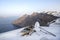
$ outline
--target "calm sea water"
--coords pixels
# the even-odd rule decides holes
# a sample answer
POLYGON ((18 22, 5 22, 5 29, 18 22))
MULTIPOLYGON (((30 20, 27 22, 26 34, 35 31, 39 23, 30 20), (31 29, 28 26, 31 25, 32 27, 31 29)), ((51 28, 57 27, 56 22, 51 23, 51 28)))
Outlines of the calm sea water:
POLYGON ((0 33, 1 33, 9 31, 16 29, 18 29, 11 24, 0 24, 0 33))

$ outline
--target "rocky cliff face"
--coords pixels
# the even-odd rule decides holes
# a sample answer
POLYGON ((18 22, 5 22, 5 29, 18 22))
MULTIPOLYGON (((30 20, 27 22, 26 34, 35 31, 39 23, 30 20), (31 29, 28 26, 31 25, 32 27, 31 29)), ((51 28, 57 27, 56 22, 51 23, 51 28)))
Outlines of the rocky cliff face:
POLYGON ((49 26, 49 24, 48 23, 58 18, 58 17, 45 13, 31 13, 33 14, 29 15, 26 14, 21 17, 13 22, 13 25, 20 28, 23 27, 34 25, 37 20, 40 24, 40 26, 49 26))

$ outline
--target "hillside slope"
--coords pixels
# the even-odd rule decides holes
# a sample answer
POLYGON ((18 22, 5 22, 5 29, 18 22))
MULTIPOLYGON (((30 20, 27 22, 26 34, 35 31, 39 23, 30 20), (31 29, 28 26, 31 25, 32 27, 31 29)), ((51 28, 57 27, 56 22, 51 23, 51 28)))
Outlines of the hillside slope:
MULTIPOLYGON (((60 21, 59 21, 60 19, 59 20, 56 20, 56 22, 51 24, 51 23, 49 27, 42 27, 43 28, 48 31, 56 35, 56 37, 53 36, 49 34, 45 34, 45 33, 43 33, 42 31, 39 31, 34 33, 30 36, 29 34, 28 36, 21 36, 21 33, 20 34, 21 30, 23 30, 24 28, 16 29, 17 30, 10 31, 5 33, 0 34, 0 40, 60 40, 60 31, 59 30, 60 30, 60 24, 55 24, 55 23, 58 23, 58 21, 60 22, 60 21)), ((35 26, 38 26, 38 23, 35 24, 35 26)), ((39 28, 38 29, 36 28, 38 30, 39 28)), ((41 27, 41 26, 40 27, 41 27)))

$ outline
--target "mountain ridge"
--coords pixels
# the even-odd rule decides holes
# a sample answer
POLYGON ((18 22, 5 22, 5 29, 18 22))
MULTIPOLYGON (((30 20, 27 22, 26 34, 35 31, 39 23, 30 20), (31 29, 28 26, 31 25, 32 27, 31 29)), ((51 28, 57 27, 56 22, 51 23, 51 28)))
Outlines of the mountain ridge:
POLYGON ((31 15, 27 15, 27 14, 26 15, 27 15, 27 17, 24 16, 24 15, 18 19, 14 21, 13 22, 12 24, 17 27, 31 26, 31 25, 34 25, 36 21, 39 21, 39 22, 41 26, 49 26, 48 22, 50 22, 53 21, 54 22, 53 20, 56 20, 57 18, 60 18, 60 17, 58 17, 51 14, 48 14, 48 12, 45 13, 42 12, 42 13, 38 13, 37 11, 36 13, 32 13, 31 15), (22 17, 24 17, 22 18, 22 17), (24 19, 23 18, 24 18, 24 19), (16 23, 17 22, 17 23, 16 23))

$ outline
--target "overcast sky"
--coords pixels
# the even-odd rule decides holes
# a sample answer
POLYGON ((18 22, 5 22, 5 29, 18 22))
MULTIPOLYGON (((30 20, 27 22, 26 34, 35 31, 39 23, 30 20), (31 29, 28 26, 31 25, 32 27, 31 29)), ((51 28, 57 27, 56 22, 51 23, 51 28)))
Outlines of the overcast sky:
POLYGON ((5 17, 6 15, 6 17, 11 16, 17 16, 21 14, 30 13, 31 12, 42 11, 55 10, 60 11, 60 0, 0 0, 0 16, 4 17, 3 16, 5 17))

